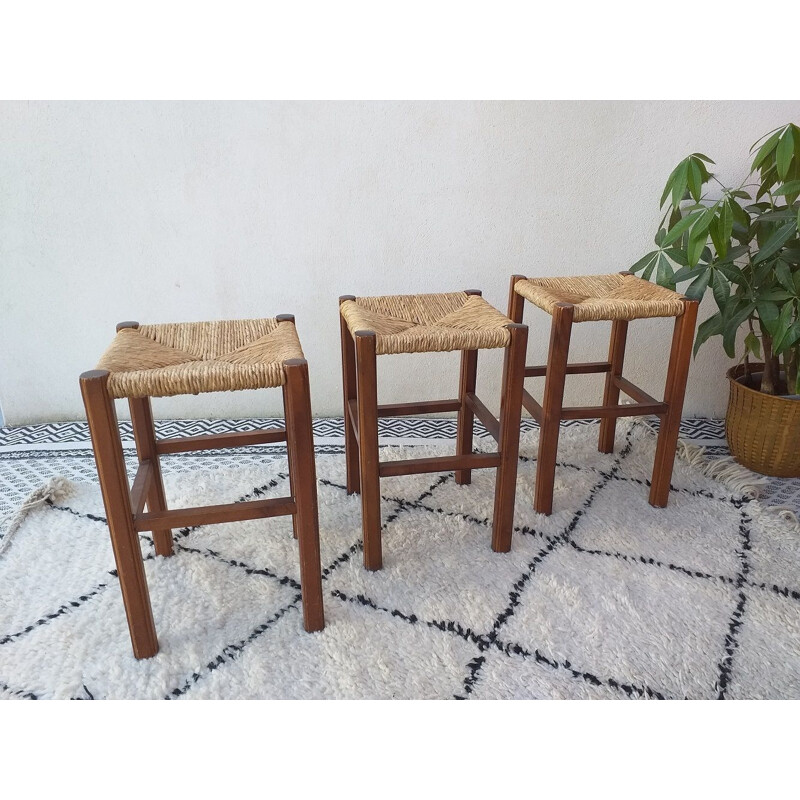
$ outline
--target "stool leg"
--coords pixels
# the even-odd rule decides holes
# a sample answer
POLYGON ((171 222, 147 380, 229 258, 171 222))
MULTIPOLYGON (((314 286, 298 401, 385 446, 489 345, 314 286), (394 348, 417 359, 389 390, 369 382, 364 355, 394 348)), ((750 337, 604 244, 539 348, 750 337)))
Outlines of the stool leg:
POLYGON ((661 416, 649 500, 650 504, 656 507, 666 507, 669 495, 671 477, 673 468, 690 362, 698 307, 698 302, 684 298, 684 313, 676 318, 666 382, 664 400, 668 405, 668 411, 661 416))
MULTIPOLYGON (((284 423, 287 430, 287 462, 289 475, 290 495, 295 498, 295 486, 297 478, 294 473, 294 460, 292 450, 288 444, 288 420, 284 423)), ((288 383, 283 384, 283 401, 285 410, 289 407, 290 403, 288 395, 288 383)), ((298 531, 296 515, 292 515, 293 538, 298 539, 298 531)))
POLYGON ((558 446, 559 430, 574 308, 571 304, 557 303, 553 310, 550 340, 543 402, 534 499, 534 508, 537 512, 550 515, 552 507, 555 467, 558 446))
MULTIPOLYGON (((129 405, 139 464, 145 461, 151 461, 153 478, 150 490, 146 500, 148 511, 153 512, 167 511, 167 507, 158 452, 157 452, 155 432, 150 397, 129 398, 129 405)), ((153 532, 155 550, 157 554, 165 557, 173 554, 172 530, 163 529, 153 532)))
MULTIPOLYGON (((618 405, 620 392, 619 387, 615 384, 614 379, 620 377, 622 373, 627 336, 628 322, 624 320, 613 320, 612 325, 608 360, 611 364, 611 369, 606 375, 603 402, 604 406, 618 405)), ((617 417, 608 417, 600 420, 598 448, 601 453, 613 453, 614 447, 617 417)))
POLYGON ((320 559, 317 488, 308 371, 307 362, 303 359, 291 359, 284 362, 284 370, 286 379, 285 408, 287 439, 287 450, 290 454, 290 473, 293 477, 292 495, 296 505, 296 511, 293 516, 299 549, 303 614, 305 630, 310 632, 324 629, 324 619, 320 559))
POLYGON ((365 569, 378 570, 382 568, 380 489, 378 440, 376 352, 376 337, 373 331, 356 331, 355 336, 358 416, 358 444, 362 507, 362 523, 365 569))
POLYGON ((515 284, 520 280, 524 280, 525 276, 516 274, 511 276, 509 292, 508 311, 507 315, 514 323, 522 323, 524 310, 524 298, 515 292, 515 284))
MULTIPOLYGON (((458 412, 457 431, 457 455, 467 455, 472 453, 474 422, 474 414, 467 404, 466 397, 467 393, 474 393, 476 388, 477 362, 478 350, 464 350, 461 354, 459 397, 461 405, 458 412)), ((460 485, 467 485, 471 483, 471 469, 455 470, 455 482, 460 485)))
POLYGON ((492 549, 497 552, 510 552, 512 539, 519 446, 521 413, 528 331, 527 326, 515 323, 508 325, 512 340, 505 352, 503 375, 498 448, 501 458, 497 471, 492 534, 492 549))
MULTIPOLYGON (((342 373, 346 471, 346 485, 348 494, 359 493, 360 489, 359 460, 358 443, 349 410, 350 401, 357 398, 355 360, 355 343, 344 318, 340 313, 340 331, 342 358, 342 373)), ((339 298, 340 305, 343 301, 356 299, 352 296, 343 296, 339 298)))
POLYGON ((158 652, 158 645, 138 535, 135 529, 130 500, 130 491, 113 400, 107 391, 108 371, 94 370, 81 374, 80 384, 87 415, 98 473, 134 654, 137 659, 152 657, 158 652))

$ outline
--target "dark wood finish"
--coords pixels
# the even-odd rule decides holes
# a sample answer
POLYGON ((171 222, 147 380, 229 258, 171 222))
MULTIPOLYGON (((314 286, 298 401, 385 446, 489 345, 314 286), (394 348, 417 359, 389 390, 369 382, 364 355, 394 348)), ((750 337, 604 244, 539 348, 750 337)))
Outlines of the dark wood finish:
MULTIPOLYGON (((585 362, 583 363, 575 363, 567 365, 566 374, 580 374, 603 373, 609 372, 612 366, 610 362, 585 362)), ((542 377, 546 375, 547 365, 539 365, 525 367, 525 377, 542 377)))
POLYGON ((522 396, 522 405, 540 425, 543 417, 543 410, 541 405, 536 400, 527 390, 523 389, 522 396))
POLYGON ((378 570, 382 568, 379 461, 378 442, 376 337, 373 331, 357 331, 355 335, 358 418, 358 445, 362 508, 362 526, 365 569, 378 570))
POLYGON ((508 325, 511 336, 511 341, 505 352, 502 384, 503 388, 499 425, 498 448, 500 459, 497 471, 492 534, 492 549, 497 552, 510 552, 512 538, 518 461, 521 408, 528 330, 527 326, 516 323, 508 325))
POLYGON ((143 513, 147 497, 152 488, 153 474, 153 461, 142 461, 139 466, 133 482, 130 494, 132 512, 134 516, 143 513))
MULTIPOLYGON (((613 320, 612 325, 608 359, 610 363, 610 369, 606 374, 603 399, 603 406, 616 406, 619 402, 620 386, 616 379, 621 377, 623 367, 628 325, 627 320, 613 320)), ((598 445, 599 451, 603 453, 613 453, 617 416, 603 417, 600 423, 598 445)))
POLYGON ((698 308, 698 302, 684 298, 684 312, 675 321, 670 358, 666 381, 664 400, 669 409, 661 416, 649 500, 650 504, 656 507, 665 507, 668 501, 671 479, 689 369, 698 308))
POLYGON ((379 464, 379 471, 380 477, 441 472, 448 472, 467 469, 497 467, 500 463, 500 457, 498 453, 475 453, 473 454, 443 456, 381 462, 379 464))
POLYGON ((474 415, 477 416, 487 430, 498 443, 500 435, 500 422, 489 410, 476 394, 469 392, 466 396, 466 403, 474 415))
POLYGON ((507 316, 515 323, 522 323, 524 311, 524 298, 515 292, 515 284, 520 280, 524 280, 525 276, 516 274, 511 276, 510 282, 508 308, 507 316))
MULTIPOLYGON (((287 467, 289 475, 290 495, 294 498, 297 479, 295 472, 294 455, 292 448, 288 446, 288 439, 287 442, 287 467)), ((286 426, 288 427, 288 409, 290 404, 288 394, 288 384, 285 382, 282 387, 282 391, 284 408, 284 414, 286 421, 286 426)), ((293 538, 297 540, 298 536, 297 520, 296 515, 292 514, 292 521, 293 538)))
POLYGON ((548 514, 552 513, 552 501, 559 432, 569 349, 574 310, 572 304, 558 303, 553 310, 547 369, 543 402, 534 499, 534 508, 538 513, 548 514))
POLYGON ((630 381, 620 376, 614 380, 619 389, 638 403, 651 404, 658 404, 660 402, 630 381))
MULTIPOLYGON (((457 424, 456 453, 460 455, 467 455, 472 453, 473 447, 474 423, 475 412, 468 401, 470 395, 474 396, 476 388, 478 350, 463 350, 461 354, 461 360, 459 382, 459 396, 456 409, 458 411, 457 424)), ((455 482, 460 485, 469 485, 471 481, 471 469, 460 469, 455 471, 455 482)))
MULTIPOLYGON (((356 401, 357 394, 355 356, 355 343, 344 318, 340 313, 340 334, 342 357, 342 373, 345 445, 346 475, 346 488, 348 494, 359 493, 360 488, 359 457, 357 435, 350 411, 350 403, 356 401)), ((349 295, 339 297, 340 304, 348 300, 355 300, 355 296, 349 295)))
POLYGON ((563 407, 560 415, 562 420, 591 419, 616 419, 620 417, 628 417, 663 414, 666 410, 668 405, 657 401, 652 404, 648 403, 608 406, 593 406, 563 407))
POLYGON ((139 322, 135 321, 121 321, 116 326, 116 333, 124 329, 139 329, 139 322))
MULTIPOLYGON (((144 497, 149 512, 164 512, 167 507, 159 459, 158 450, 150 398, 129 398, 129 407, 139 463, 150 462, 152 477, 144 497)), ((156 554, 167 557, 173 555, 173 541, 171 529, 165 528, 152 531, 156 554)), ((136 502, 134 506, 136 515, 141 513, 142 509, 136 502)))
POLYGON ((443 399, 445 400, 422 401, 418 402, 391 404, 383 404, 378 406, 377 412, 378 418, 398 416, 433 414, 457 411, 461 408, 461 402, 457 399, 443 399))
POLYGON ((94 370, 81 374, 80 384, 90 430, 96 463, 134 654, 139 659, 154 656, 159 650, 138 536, 136 531, 131 505, 128 481, 114 404, 107 390, 109 372, 102 370, 94 370))
POLYGON ((286 441, 286 429, 274 429, 261 431, 250 431, 234 433, 213 434, 189 437, 161 439, 156 442, 156 450, 159 455, 216 449, 222 449, 262 444, 272 444, 286 441))
POLYGON ((302 602, 305 630, 310 632, 324 629, 324 616, 321 578, 317 490, 308 365, 304 359, 291 359, 284 362, 284 369, 286 377, 286 409, 288 440, 288 449, 292 451, 295 478, 293 492, 295 507, 294 516, 299 548, 302 602))
POLYGON ((218 524, 286 515, 295 513, 295 502, 290 496, 263 500, 176 509, 159 512, 149 512, 138 515, 135 519, 135 528, 140 531, 150 531, 166 525, 175 528, 192 527, 200 525, 218 524))

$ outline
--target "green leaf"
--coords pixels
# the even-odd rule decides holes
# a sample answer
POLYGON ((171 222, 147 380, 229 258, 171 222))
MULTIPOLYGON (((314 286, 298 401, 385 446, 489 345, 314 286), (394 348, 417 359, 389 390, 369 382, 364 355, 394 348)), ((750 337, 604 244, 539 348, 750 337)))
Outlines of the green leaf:
POLYGON ((766 142, 762 145, 754 159, 751 169, 752 172, 759 168, 768 156, 770 155, 777 145, 780 138, 780 133, 781 129, 778 129, 773 135, 768 138, 766 142))
POLYGON ((693 350, 693 354, 696 356, 698 349, 706 340, 712 336, 718 335, 722 334, 723 324, 722 316, 718 311, 698 326, 696 337, 693 350))
POLYGON ((797 225, 794 221, 775 230, 760 249, 753 261, 753 265, 758 264, 778 251, 794 234, 797 229, 797 225))
POLYGON ((775 289, 764 292, 758 291, 758 300, 760 301, 783 302, 794 298, 795 294, 784 290, 776 289, 775 289))
POLYGON ((712 217, 707 218, 701 217, 692 228, 689 237, 687 249, 687 257, 690 266, 694 266, 698 263, 706 245, 708 228, 712 217))
POLYGON ((793 303, 786 303, 781 309, 780 316, 778 321, 777 332, 774 336, 773 341, 773 351, 776 355, 781 353, 788 347, 787 338, 792 325, 792 319, 794 311, 793 303))
POLYGON ((675 283, 673 271, 666 256, 661 252, 659 255, 656 281, 658 284, 674 290, 675 288, 675 283))
POLYGON ((723 310, 729 301, 731 288, 730 283, 720 271, 715 269, 713 272, 712 288, 715 301, 720 310, 723 310))
POLYGON ((759 319, 770 335, 774 337, 778 330, 780 311, 777 305, 773 302, 763 300, 759 300, 756 304, 759 319))
POLYGON ((773 195, 788 195, 798 193, 800 193, 800 180, 790 180, 785 183, 779 188, 772 192, 773 195))
POLYGON ((794 292, 794 287, 791 270, 789 266, 783 262, 779 261, 775 269, 777 280, 790 292, 794 292))
POLYGON ((778 210, 765 213, 760 215, 756 218, 755 222, 760 223, 780 221, 787 221, 794 218, 794 210, 790 208, 783 208, 778 210))
POLYGON ((688 187, 693 198, 697 203, 700 200, 702 192, 703 178, 700 167, 700 162, 690 157, 688 169, 688 187))
POLYGON ((715 164, 715 162, 708 157, 701 153, 693 153, 692 156, 696 158, 698 158, 706 162, 711 164, 715 164))
POLYGON ((651 260, 652 262, 658 255, 660 251, 652 251, 646 255, 629 268, 629 272, 635 273, 646 268, 649 264, 651 260))
POLYGON ((667 234, 662 243, 662 247, 666 247, 678 240, 689 227, 696 221, 699 216, 706 212, 697 210, 692 212, 688 215, 680 220, 667 234))
POLYGON ((747 351, 753 353, 757 358, 761 358, 761 346, 758 337, 751 331, 746 335, 744 342, 747 351))
POLYGON ((778 176, 782 181, 786 178, 794 152, 794 141, 791 127, 787 126, 776 148, 776 164, 778 176))
POLYGON ((698 276, 688 287, 684 293, 686 296, 693 300, 701 300, 710 281, 712 270, 710 269, 704 269, 698 276))
POLYGON ((726 243, 722 238, 719 218, 716 215, 709 226, 709 234, 717 254, 718 258, 724 258, 726 251, 726 243))
POLYGON ((723 327, 723 346, 727 355, 733 359, 735 356, 735 338, 739 328, 751 315, 755 309, 755 303, 747 303, 728 320, 723 327))
POLYGON ((663 240, 666 235, 666 230, 662 228, 657 232, 654 240, 655 244, 660 247, 663 240))
POLYGON ((732 205, 738 207, 737 204, 726 200, 722 205, 720 212, 720 222, 722 238, 726 245, 731 240, 734 215, 732 205))
POLYGON ((678 248, 674 247, 665 250, 666 255, 674 262, 683 267, 688 266, 688 260, 684 251, 678 248))
POLYGON ((800 342, 800 319, 796 319, 789 327, 780 344, 784 352, 790 348, 796 345, 799 340, 800 342))
POLYGON ((737 197, 743 199, 752 199, 750 194, 742 190, 735 190, 731 192, 732 197, 737 197))
POLYGON ((677 167, 672 186, 672 202, 673 206, 678 206, 687 190, 688 180, 689 159, 685 159, 677 167))

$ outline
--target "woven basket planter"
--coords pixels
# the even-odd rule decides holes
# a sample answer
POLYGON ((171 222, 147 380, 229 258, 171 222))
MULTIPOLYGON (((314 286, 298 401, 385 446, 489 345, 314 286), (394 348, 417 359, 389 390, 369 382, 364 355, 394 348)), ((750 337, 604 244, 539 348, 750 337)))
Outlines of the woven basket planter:
MULTIPOLYGON (((742 384, 737 380, 745 374, 744 365, 738 365, 727 371, 730 387, 729 401, 726 418, 726 435, 729 448, 736 461, 750 469, 765 475, 780 477, 800 477, 800 400, 765 394, 742 384)), ((751 371, 763 370, 763 365, 751 364, 751 371)))

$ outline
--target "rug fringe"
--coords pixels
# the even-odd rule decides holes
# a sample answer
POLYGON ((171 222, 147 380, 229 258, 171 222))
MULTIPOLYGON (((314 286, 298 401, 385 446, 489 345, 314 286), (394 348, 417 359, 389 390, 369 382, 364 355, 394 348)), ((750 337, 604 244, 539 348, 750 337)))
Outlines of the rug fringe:
POLYGON ((58 476, 51 479, 45 484, 32 492, 18 509, 0 520, 0 530, 6 529, 4 534, 0 540, 0 556, 4 553, 10 545, 14 534, 20 527, 27 516, 34 510, 49 501, 58 502, 68 497, 74 491, 74 484, 65 477, 58 476))
MULTIPOLYGON (((768 478, 758 474, 741 465, 731 456, 714 459, 707 457, 705 447, 691 443, 679 437, 676 450, 678 456, 707 477, 716 480, 732 491, 752 500, 758 499, 769 482, 768 478)), ((759 502, 753 506, 763 520, 778 519, 786 522, 800 533, 800 520, 793 510, 785 506, 769 506, 759 502)), ((658 431, 650 422, 643 418, 636 418, 631 424, 641 426, 656 436, 658 431)))

